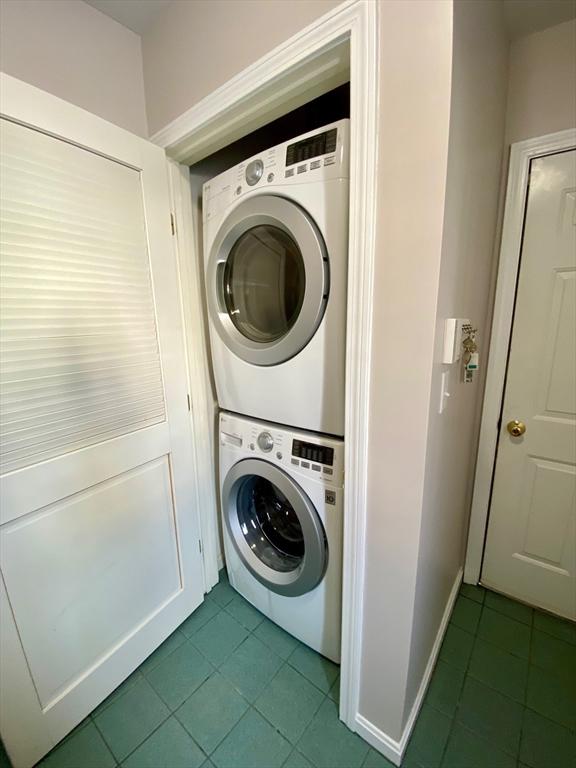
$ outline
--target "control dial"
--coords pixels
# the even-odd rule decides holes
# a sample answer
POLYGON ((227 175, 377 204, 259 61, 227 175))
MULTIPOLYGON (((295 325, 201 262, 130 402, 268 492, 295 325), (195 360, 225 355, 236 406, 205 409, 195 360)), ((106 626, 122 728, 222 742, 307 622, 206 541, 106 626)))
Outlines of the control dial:
POLYGON ((269 432, 262 432, 258 435, 257 442, 259 447, 262 451, 266 452, 270 452, 273 448, 274 444, 274 440, 272 436, 269 432))
POLYGON ((248 164, 245 174, 246 181, 249 186, 254 186, 262 178, 264 167, 262 160, 257 159, 248 164))

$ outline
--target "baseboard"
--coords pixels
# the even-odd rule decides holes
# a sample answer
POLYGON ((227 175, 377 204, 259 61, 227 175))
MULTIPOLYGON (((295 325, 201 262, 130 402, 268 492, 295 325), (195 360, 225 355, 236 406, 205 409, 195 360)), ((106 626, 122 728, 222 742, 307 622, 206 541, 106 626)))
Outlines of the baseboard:
POLYGON ((460 568, 453 584, 442 618, 423 676, 420 686, 401 737, 399 741, 394 740, 376 726, 358 713, 355 719, 357 733, 375 749, 399 767, 425 696, 440 650, 453 608, 459 593, 464 570, 460 568))

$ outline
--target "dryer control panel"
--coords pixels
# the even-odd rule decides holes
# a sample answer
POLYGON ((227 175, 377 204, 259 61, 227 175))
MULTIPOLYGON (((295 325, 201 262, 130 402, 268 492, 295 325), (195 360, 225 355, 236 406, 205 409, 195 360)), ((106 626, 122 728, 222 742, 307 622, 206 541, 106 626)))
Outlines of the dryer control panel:
POLYGON ((344 444, 342 440, 309 432, 299 431, 222 412, 220 416, 220 444, 236 451, 240 457, 249 457, 260 458, 281 466, 292 473, 303 472, 308 476, 331 485, 342 486, 344 471, 344 444))
POLYGON ((205 183, 203 187, 203 217, 205 222, 210 220, 216 213, 247 194, 257 191, 269 191, 273 194, 280 194, 282 188, 297 184, 349 178, 349 119, 343 119, 278 145, 249 158, 205 183))

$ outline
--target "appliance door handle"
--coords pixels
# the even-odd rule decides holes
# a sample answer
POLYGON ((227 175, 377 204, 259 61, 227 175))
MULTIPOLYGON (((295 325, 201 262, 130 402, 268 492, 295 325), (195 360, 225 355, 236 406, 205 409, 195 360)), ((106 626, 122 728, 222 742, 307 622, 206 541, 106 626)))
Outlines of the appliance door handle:
POLYGON ((226 264, 225 260, 217 263, 216 272, 215 288, 218 308, 221 313, 227 313, 225 298, 224 273, 226 264))

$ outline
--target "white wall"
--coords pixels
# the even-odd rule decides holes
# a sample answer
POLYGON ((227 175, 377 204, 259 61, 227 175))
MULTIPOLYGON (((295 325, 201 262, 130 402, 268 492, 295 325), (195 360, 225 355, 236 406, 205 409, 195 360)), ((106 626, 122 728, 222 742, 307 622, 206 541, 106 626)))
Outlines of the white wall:
POLYGON ((142 38, 146 98, 150 136, 156 132, 255 61, 338 4, 338 0, 301 0, 294 2, 286 0, 217 0, 178 0, 169 6, 142 38))
POLYGON ((510 51, 509 94, 506 124, 507 141, 511 143, 576 126, 576 20, 572 20, 516 40, 512 43, 510 51))
POLYGON ((0 0, 0 70, 60 97, 139 135, 147 136, 140 37, 80 0, 0 0))
POLYGON ((454 27, 450 129, 443 239, 436 318, 436 332, 429 411, 425 477, 411 648, 406 716, 418 689, 455 579, 463 564, 477 446, 490 323, 489 313, 498 215, 498 199, 503 158, 507 87, 508 45, 502 6, 498 3, 457 1, 454 5, 454 27), (462 384, 460 365, 444 366, 442 362, 444 319, 449 317, 469 317, 478 331, 481 370, 472 384, 462 384), (450 397, 442 416, 438 412, 442 372, 448 372, 450 397))

